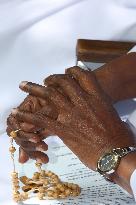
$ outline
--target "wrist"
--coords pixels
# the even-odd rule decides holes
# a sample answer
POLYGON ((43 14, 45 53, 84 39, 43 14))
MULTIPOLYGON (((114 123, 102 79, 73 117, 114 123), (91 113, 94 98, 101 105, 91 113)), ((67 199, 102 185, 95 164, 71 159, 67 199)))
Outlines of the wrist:
POLYGON ((131 152, 121 159, 120 163, 116 171, 117 175, 127 184, 130 186, 130 179, 132 174, 136 168, 136 152, 131 152))

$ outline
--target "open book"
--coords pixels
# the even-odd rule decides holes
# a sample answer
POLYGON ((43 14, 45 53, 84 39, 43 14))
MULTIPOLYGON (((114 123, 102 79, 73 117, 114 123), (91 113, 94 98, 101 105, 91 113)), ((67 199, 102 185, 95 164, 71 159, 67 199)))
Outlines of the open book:
MULTIPOLYGON (((73 182, 79 184, 82 189, 80 196, 73 198, 64 199, 58 200, 45 200, 41 201, 34 197, 22 203, 26 205, 32 204, 35 205, 124 205, 128 204, 135 205, 134 199, 117 185, 107 181, 101 176, 97 173, 92 171, 83 165, 79 160, 63 143, 58 137, 51 137, 46 139, 47 144, 49 145, 49 150, 47 151, 50 161, 48 164, 43 166, 43 168, 50 170, 56 173, 61 179, 63 181, 73 182)), ((19 165, 19 169, 20 175, 25 174, 30 177, 35 170, 34 161, 30 161, 24 165, 19 165)))

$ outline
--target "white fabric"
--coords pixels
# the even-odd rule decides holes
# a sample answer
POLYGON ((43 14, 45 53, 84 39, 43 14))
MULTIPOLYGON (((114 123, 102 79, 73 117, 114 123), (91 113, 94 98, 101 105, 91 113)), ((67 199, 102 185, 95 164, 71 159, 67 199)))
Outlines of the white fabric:
MULTIPOLYGON (((132 174, 130 180, 130 184, 133 191, 133 194, 135 198, 135 202, 136 200, 136 169, 132 174)), ((134 127, 133 126, 134 130, 133 128, 134 132, 136 132, 134 129, 136 128, 136 110, 130 115, 129 120, 129 121, 134 127)), ((136 51, 136 46, 135 49, 136 51)))
POLYGON ((132 188, 135 199, 136 201, 136 170, 135 170, 132 175, 130 180, 131 188, 132 188))
POLYGON ((136 0, 102 0, 50 0, 0 0, 0 17, 1 21, 0 32, 0 89, 1 93, 0 104, 0 133, 4 133, 0 137, 0 142, 1 146, 0 151, 0 166, 0 191, 0 203, 3 205, 12 205, 9 175, 11 168, 10 160, 7 154, 8 152, 8 139, 5 133, 6 121, 6 119, 12 107, 16 107, 20 101, 21 102, 25 95, 17 88, 20 81, 25 80, 37 82, 41 82, 47 76, 53 73, 63 73, 65 68, 75 64, 75 50, 76 40, 79 38, 98 39, 113 40, 129 40, 136 41, 136 0))

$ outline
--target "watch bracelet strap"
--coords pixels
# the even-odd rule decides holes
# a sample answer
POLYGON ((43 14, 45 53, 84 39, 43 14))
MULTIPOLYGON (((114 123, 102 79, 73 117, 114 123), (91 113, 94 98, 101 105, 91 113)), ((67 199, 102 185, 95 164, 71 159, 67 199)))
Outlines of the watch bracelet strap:
MULTIPOLYGON (((134 152, 132 151, 136 151, 136 147, 126 147, 124 148, 119 148, 113 149, 113 152, 117 152, 115 153, 119 154, 120 157, 122 157, 128 154, 129 153, 134 152)), ((112 183, 114 183, 114 182, 111 177, 113 176, 111 174, 111 176, 106 173, 102 175, 104 176, 103 177, 108 181, 112 183)))
POLYGON ((118 153, 120 157, 122 157, 128 154, 129 153, 134 152, 132 151, 136 151, 136 147, 126 147, 124 148, 119 148, 113 149, 113 152, 117 153, 117 155, 118 153))

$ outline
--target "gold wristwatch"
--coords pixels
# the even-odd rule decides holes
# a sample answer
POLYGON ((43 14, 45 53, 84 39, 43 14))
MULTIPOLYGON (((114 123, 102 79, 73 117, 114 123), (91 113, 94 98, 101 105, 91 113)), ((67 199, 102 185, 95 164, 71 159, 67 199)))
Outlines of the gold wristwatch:
POLYGON ((110 152, 106 153, 102 156, 99 159, 97 163, 97 166, 96 171, 98 171, 105 179, 110 180, 110 176, 114 173, 119 165, 121 158, 127 155, 128 153, 136 151, 136 147, 126 147, 124 148, 116 148, 114 149, 110 152))

